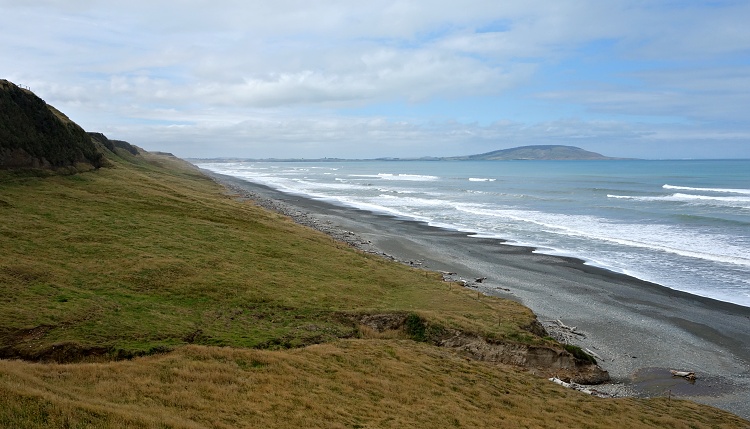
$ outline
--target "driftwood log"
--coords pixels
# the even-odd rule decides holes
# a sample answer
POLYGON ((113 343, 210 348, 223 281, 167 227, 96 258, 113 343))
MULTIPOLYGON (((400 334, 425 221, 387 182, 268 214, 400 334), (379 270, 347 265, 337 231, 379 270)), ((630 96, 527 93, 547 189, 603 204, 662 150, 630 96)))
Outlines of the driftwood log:
POLYGON ((579 384, 566 382, 556 377, 548 378, 548 380, 563 387, 579 391, 586 394, 601 397, 609 397, 611 396, 601 392, 587 387, 579 384))
POLYGON ((670 370, 670 373, 674 376, 678 377, 682 377, 688 380, 693 381, 696 379, 695 373, 690 371, 686 371, 670 370))
POLYGON ((586 338, 585 334, 578 332, 577 331, 577 327, 573 326, 567 326, 559 319, 552 321, 551 322, 556 324, 560 329, 570 334, 571 334, 579 336, 586 338))
POLYGON ((584 348, 583 350, 588 354, 600 361, 604 361, 603 360, 599 355, 588 348, 584 348))

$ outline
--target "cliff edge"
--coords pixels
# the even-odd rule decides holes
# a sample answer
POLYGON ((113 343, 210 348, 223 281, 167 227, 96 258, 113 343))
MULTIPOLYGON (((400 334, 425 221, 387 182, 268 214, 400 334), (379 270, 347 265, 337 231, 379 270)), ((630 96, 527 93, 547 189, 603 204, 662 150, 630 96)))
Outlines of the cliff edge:
POLYGON ((26 168, 60 170, 67 169, 78 171, 99 168, 106 164, 106 160, 102 152, 83 129, 58 110, 48 104, 29 90, 20 87, 7 80, 0 79, 0 169, 21 169, 26 168))

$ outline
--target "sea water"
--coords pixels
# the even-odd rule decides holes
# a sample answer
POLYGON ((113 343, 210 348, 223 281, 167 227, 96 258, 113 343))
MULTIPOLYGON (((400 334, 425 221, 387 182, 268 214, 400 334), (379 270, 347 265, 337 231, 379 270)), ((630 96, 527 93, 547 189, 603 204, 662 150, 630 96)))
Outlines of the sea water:
POLYGON ((318 162, 206 162, 197 164, 202 168, 269 186, 276 189, 334 203, 429 223, 434 226, 467 232, 471 235, 509 240, 510 244, 532 246, 542 253, 577 257, 591 264, 690 293, 750 307, 750 160, 693 160, 667 161, 613 160, 609 161, 352 161, 318 162))

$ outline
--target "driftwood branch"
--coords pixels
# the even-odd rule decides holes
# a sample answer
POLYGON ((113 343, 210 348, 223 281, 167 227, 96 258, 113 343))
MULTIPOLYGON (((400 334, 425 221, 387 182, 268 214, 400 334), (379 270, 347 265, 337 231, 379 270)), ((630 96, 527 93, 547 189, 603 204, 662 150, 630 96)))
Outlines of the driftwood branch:
MULTIPOLYGON (((559 342, 565 344, 571 344, 579 342, 581 338, 586 338, 586 336, 583 332, 579 332, 575 326, 568 326, 559 319, 555 319, 553 320, 546 320, 542 321, 545 328, 552 337, 559 342)), ((588 353, 593 356, 599 358, 591 353, 588 353)))
POLYGON ((695 373, 691 371, 686 371, 670 370, 670 373, 674 376, 678 377, 682 377, 690 381, 694 381, 696 378, 695 373))
POLYGON ((562 380, 556 377, 554 377, 547 379, 550 381, 557 384, 567 388, 579 391, 583 393, 600 397, 607 397, 611 396, 602 392, 574 383, 569 383, 562 380))
POLYGON ((598 361, 602 361, 605 359, 602 359, 599 355, 588 348, 584 348, 583 350, 588 354, 592 356, 598 360, 598 361))
POLYGON ((577 331, 577 327, 573 326, 568 326, 563 323, 560 319, 555 319, 557 320, 551 321, 551 322, 556 324, 559 328, 568 333, 576 335, 583 337, 585 337, 585 334, 578 332, 577 331))
POLYGON ((577 327, 571 327, 566 325, 559 319, 558 318, 555 322, 563 329, 567 330, 571 332, 575 332, 576 328, 577 327))

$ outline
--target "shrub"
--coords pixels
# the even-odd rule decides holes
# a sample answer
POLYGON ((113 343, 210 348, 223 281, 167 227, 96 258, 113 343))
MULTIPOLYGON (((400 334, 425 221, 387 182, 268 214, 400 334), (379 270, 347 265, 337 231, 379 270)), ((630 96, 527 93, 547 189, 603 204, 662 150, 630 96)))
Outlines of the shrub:
POLYGON ((574 345, 566 344, 564 346, 565 350, 572 354, 576 358, 581 360, 590 362, 593 364, 598 364, 595 358, 584 351, 579 347, 574 345))

